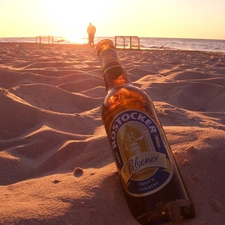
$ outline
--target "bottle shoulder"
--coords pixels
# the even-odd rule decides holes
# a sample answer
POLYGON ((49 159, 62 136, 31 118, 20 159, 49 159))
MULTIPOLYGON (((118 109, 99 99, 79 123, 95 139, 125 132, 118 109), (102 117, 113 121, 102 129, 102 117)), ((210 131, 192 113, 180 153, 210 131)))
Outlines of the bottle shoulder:
POLYGON ((120 112, 124 110, 134 109, 142 111, 147 113, 151 113, 154 111, 154 107, 153 103, 151 99, 146 92, 139 88, 133 85, 128 84, 120 88, 116 88, 111 90, 107 95, 105 99, 103 104, 102 113, 103 115, 110 114, 115 114, 120 112))
POLYGON ((112 89, 108 93, 105 99, 105 103, 114 103, 119 102, 136 100, 143 101, 151 101, 151 99, 145 91, 131 84, 128 84, 121 87, 119 87, 112 89))

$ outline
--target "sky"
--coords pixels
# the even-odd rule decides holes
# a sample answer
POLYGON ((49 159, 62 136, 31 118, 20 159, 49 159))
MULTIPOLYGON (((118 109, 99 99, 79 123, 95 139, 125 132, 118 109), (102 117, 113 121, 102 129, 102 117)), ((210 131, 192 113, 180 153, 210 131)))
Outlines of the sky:
POLYGON ((90 21, 97 28, 96 36, 122 36, 157 37, 180 38, 225 39, 225 0, 112 0, 18 0, 0 0, 0 37, 25 37, 48 36, 83 37, 87 36, 87 27, 90 21))

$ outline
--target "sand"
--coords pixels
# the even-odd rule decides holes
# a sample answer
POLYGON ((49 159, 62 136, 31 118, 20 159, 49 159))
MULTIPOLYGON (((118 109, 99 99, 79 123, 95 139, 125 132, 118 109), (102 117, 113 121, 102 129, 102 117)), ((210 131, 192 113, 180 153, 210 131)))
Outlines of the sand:
MULTIPOLYGON (((138 225, 128 209, 103 125, 101 118, 101 106, 106 93, 99 60, 95 50, 88 46, 70 45, 47 45, 12 43, 0 43, 0 224, 30 225, 35 224, 58 225, 90 225, 94 224, 105 225, 138 225)), ((146 91, 153 100, 182 176, 196 208, 196 218, 175 223, 185 225, 225 225, 225 63, 225 54, 182 51, 163 51, 118 50, 118 53, 134 84, 146 91)))

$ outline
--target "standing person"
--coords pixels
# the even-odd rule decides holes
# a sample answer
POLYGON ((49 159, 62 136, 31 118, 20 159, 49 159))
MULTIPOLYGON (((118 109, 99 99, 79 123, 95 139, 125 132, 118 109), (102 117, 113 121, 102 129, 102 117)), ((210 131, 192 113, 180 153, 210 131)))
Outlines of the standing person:
POLYGON ((89 44, 94 47, 94 36, 96 31, 96 27, 91 24, 93 23, 89 23, 89 27, 88 25, 87 30, 89 40, 89 44))

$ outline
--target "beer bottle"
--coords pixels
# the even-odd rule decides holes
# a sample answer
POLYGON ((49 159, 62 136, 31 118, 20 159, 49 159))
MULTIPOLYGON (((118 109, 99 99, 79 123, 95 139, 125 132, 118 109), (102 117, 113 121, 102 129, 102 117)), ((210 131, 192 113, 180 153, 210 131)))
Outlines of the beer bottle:
POLYGON ((149 225, 162 224, 169 221, 177 221, 186 218, 191 218, 195 217, 195 210, 185 186, 162 127, 151 99, 145 92, 131 83, 127 74, 118 57, 116 49, 113 42, 107 38, 99 42, 96 47, 100 59, 107 93, 102 108, 102 118, 117 168, 127 202, 131 212, 135 219, 144 225, 149 225))

